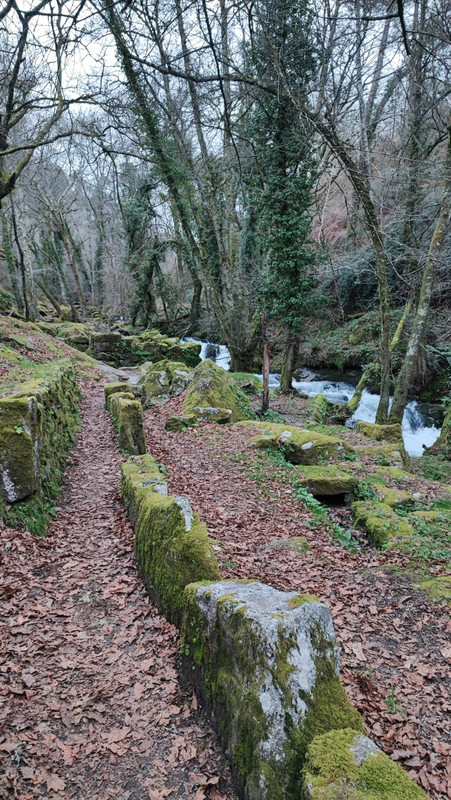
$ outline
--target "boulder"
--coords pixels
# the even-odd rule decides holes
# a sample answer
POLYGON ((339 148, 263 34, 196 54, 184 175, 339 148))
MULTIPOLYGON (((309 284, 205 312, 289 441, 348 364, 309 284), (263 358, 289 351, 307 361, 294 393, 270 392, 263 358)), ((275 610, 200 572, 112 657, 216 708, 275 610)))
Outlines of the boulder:
POLYGON ((329 732, 315 737, 309 746, 303 772, 305 800, 427 800, 427 796, 421 787, 412 781, 404 770, 387 756, 367 737, 351 729, 342 729, 329 732))
POLYGON ((323 394, 320 394, 308 400, 307 408, 311 411, 316 422, 323 424, 343 424, 350 415, 346 403, 334 403, 328 400, 323 394))
POLYGON ((388 504, 383 502, 363 501, 359 501, 352 504, 352 508, 354 512, 356 525, 359 525, 367 532, 369 540, 378 547, 386 546, 393 543, 398 539, 411 536, 414 531, 413 526, 406 520, 397 514, 388 504))
POLYGON ((403 443, 402 429, 400 424, 379 424, 361 421, 358 421, 356 425, 356 431, 376 441, 399 442, 403 443))
POLYGON ((300 467, 297 473, 297 481, 304 487, 314 496, 332 496, 352 493, 358 484, 358 479, 354 474, 347 472, 339 465, 330 464, 326 466, 320 466, 300 467))
POLYGON ((390 444, 375 446, 355 446, 355 453, 358 459, 360 457, 368 458, 380 465, 398 467, 396 468, 408 470, 410 466, 410 459, 402 443, 390 444))
POLYGON ((139 382, 142 389, 145 404, 150 405, 154 403, 166 403, 172 397, 177 396, 183 392, 191 378, 192 372, 183 362, 173 362, 168 360, 164 360, 148 366, 141 378, 139 382))
POLYGON ((231 375, 212 361, 207 359, 199 364, 192 373, 192 379, 187 388, 184 404, 184 415, 193 416, 198 420, 215 417, 211 409, 218 409, 220 412, 215 421, 226 421, 235 422, 245 419, 250 419, 254 417, 248 398, 236 385, 231 375))
POLYGON ((363 733, 361 716, 351 705, 340 682, 336 641, 329 608, 312 596, 300 596, 293 592, 282 592, 258 582, 223 581, 212 584, 194 584, 185 589, 182 634, 182 651, 188 677, 197 679, 202 696, 212 713, 228 753, 243 797, 247 800, 283 800, 300 796, 300 764, 313 737, 330 730, 347 727, 363 733))
POLYGON ((261 546, 259 549, 263 550, 268 548, 272 548, 284 550, 289 550, 301 554, 311 551, 311 548, 305 537, 299 536, 301 537, 294 537, 286 539, 279 539, 271 541, 261 546))
POLYGON ((165 425, 165 429, 172 432, 179 432, 185 430, 189 427, 193 426, 197 424, 197 418, 193 415, 181 415, 179 416, 172 416, 167 418, 165 425))
POLYGON ((301 429, 291 426, 262 422, 251 424, 262 434, 255 439, 256 446, 265 449, 281 449, 287 460, 294 464, 303 464, 308 465, 317 464, 334 459, 341 460, 347 455, 352 456, 355 449, 347 442, 343 440, 311 431, 301 429))

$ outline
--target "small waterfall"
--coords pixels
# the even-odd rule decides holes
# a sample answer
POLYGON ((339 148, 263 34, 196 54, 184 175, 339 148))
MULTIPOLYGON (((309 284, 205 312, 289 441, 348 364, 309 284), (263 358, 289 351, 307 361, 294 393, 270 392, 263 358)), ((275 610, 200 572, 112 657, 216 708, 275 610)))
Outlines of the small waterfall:
MULTIPOLYGON (((424 447, 429 447, 434 443, 440 434, 440 429, 431 424, 426 420, 419 403, 414 400, 407 404, 403 418, 402 427, 404 442, 407 452, 413 456, 422 456, 424 447)), ((312 397, 322 394, 330 401, 336 403, 347 403, 353 395, 355 388, 353 384, 342 381, 318 380, 315 376, 310 380, 293 380, 293 385, 301 395, 312 397)), ((362 394, 361 401, 357 410, 346 424, 353 428, 358 420, 374 423, 380 396, 372 393, 365 389, 362 394)), ((210 358, 226 370, 230 370, 230 352, 224 345, 187 338, 183 341, 194 341, 201 344, 201 359, 210 358)), ((280 373, 271 373, 269 377, 269 384, 271 388, 278 388, 280 384, 280 373)), ((261 381, 263 375, 256 375, 261 381)))

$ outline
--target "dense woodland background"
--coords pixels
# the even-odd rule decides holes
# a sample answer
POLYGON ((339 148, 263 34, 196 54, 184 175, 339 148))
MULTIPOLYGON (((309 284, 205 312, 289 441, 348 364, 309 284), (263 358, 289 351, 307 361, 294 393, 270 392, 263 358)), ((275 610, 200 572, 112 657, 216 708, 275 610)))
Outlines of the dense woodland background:
MULTIPOLYGON (((131 326, 159 326, 171 334, 208 336, 229 345, 233 370, 253 370, 265 340, 270 357, 279 349, 283 391, 290 389, 292 373, 310 330, 326 333, 359 314, 374 310, 379 338, 378 356, 364 372, 362 387, 376 376, 381 392, 378 421, 387 421, 389 391, 395 390, 390 422, 399 421, 410 388, 434 361, 446 358, 450 340, 451 246, 449 223, 451 188, 451 64, 450 53, 451 7, 447 0, 382 2, 359 0, 258 0, 93 2, 54 0, 26 3, 4 0, 0 8, 0 287, 13 295, 17 309, 32 321, 39 315, 39 301, 45 300, 60 315, 81 321, 94 313, 109 324, 120 317, 131 326)), ((7 294, 2 293, 4 309, 12 305, 7 294)))

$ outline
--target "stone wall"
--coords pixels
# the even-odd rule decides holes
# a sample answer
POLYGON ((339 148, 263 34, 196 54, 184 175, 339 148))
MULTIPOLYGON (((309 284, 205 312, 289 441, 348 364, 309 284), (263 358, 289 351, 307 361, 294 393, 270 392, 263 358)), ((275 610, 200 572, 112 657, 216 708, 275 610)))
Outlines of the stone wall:
POLYGON ((112 419, 117 435, 120 450, 130 455, 144 454, 146 450, 142 403, 137 400, 132 392, 122 390, 130 388, 125 384, 116 383, 105 385, 105 391, 106 405, 111 414, 112 419))
MULTIPOLYGON (((22 384, 15 390, 0 398, 0 497, 4 504, 13 505, 37 495, 52 495, 61 478, 61 474, 78 423, 79 397, 74 369, 68 360, 60 360, 42 366, 42 375, 22 384)), ((9 514, 7 509, 3 514, 7 522, 9 514)))
POLYGON ((165 479, 150 453, 128 461, 122 467, 123 499, 136 532, 135 547, 136 560, 150 593, 169 619, 181 627, 182 675, 195 682, 231 763, 240 795, 246 800, 376 800, 379 785, 399 787, 400 795, 386 794, 386 800, 427 800, 424 792, 365 736, 362 718, 350 703, 339 679, 338 653, 330 610, 315 597, 280 591, 259 582, 221 580, 213 543, 186 498, 169 497, 165 479), (327 736, 332 734, 345 749, 336 787, 334 783, 336 764, 315 760, 327 736), (353 761, 346 753, 357 743, 358 752, 364 748, 365 759, 353 761), (359 773, 358 765, 364 761, 366 765, 359 773), (365 784, 368 773, 373 779, 365 784))

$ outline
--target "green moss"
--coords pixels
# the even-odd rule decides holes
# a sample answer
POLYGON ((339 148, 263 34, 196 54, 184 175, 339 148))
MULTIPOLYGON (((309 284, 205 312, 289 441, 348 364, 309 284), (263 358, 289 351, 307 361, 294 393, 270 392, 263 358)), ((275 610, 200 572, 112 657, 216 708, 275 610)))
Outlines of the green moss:
POLYGON ((375 468, 375 473, 383 478, 387 478, 388 477, 392 478, 398 482, 407 481, 412 478, 412 473, 406 471, 397 467, 389 466, 379 466, 375 468))
POLYGON ((298 468, 297 477, 300 485, 304 487, 313 495, 327 495, 332 496, 347 493, 352 493, 358 484, 358 478, 350 472, 346 472, 343 467, 331 464, 325 466, 314 466, 298 468))
POLYGON ((315 421, 322 424, 331 425, 343 423, 350 414, 347 408, 346 404, 339 404, 331 402, 324 395, 320 394, 312 398, 307 401, 307 410, 312 414, 315 421))
POLYGON ((409 492, 393 487, 388 487, 382 482, 381 478, 377 477, 374 480, 374 485, 383 497, 383 502, 392 508, 402 507, 406 507, 413 504, 415 502, 409 492))
POLYGON ((390 466, 408 470, 410 466, 410 459, 402 443, 390 444, 378 446, 359 446, 355 448, 357 458, 361 457, 368 458, 381 466, 388 467, 390 466))
POLYGON ((447 575, 445 576, 425 579, 419 583, 419 587, 427 592, 432 601, 439 602, 444 602, 448 605, 451 605, 451 575, 447 575))
POLYGON ((263 546, 266 548, 271 547, 278 549, 287 550, 291 550, 298 553, 304 553, 309 552, 311 548, 305 537, 299 536, 301 537, 294 537, 286 539, 280 539, 272 541, 263 546))
POLYGON ((451 405, 449 405, 446 412, 443 422, 440 435, 436 441, 426 452, 435 456, 439 455, 451 462, 451 405))
POLYGON ((393 540, 403 537, 411 537, 414 531, 413 527, 409 522, 401 517, 388 505, 382 502, 371 502, 357 501, 352 506, 355 516, 355 523, 359 525, 366 531, 371 542, 380 548, 389 544, 393 544, 393 540))
POLYGON ((360 421, 358 421, 356 427, 356 431, 376 441, 399 442, 403 442, 401 424, 395 424, 385 425, 360 421))
POLYGON ((347 442, 336 438, 290 426, 266 422, 250 423, 262 434, 254 440, 257 447, 265 449, 281 449, 286 459, 294 464, 312 465, 335 459, 343 459, 344 456, 353 454, 354 448, 347 442))
POLYGON ((12 395, 0 399, 0 513, 5 523, 11 526, 25 526, 33 533, 43 534, 53 513, 53 505, 59 492, 65 462, 79 423, 79 394, 72 365, 67 361, 62 360, 42 367, 39 371, 42 376, 25 383, 12 395))
POLYGON ((140 382, 146 403, 149 404, 156 402, 167 402, 170 397, 177 396, 184 391, 191 377, 191 372, 183 362, 174 362, 167 360, 162 360, 146 369, 144 374, 140 382))
POLYGON ((308 748, 307 758, 303 774, 304 778, 305 796, 309 800, 332 800, 340 798, 351 800, 427 800, 427 796, 422 789, 411 780, 401 767, 390 760, 386 755, 379 751, 357 759, 356 754, 360 746, 360 738, 354 730, 346 728, 341 730, 337 730, 315 737, 308 748))
POLYGON ((187 514, 186 508, 178 499, 157 493, 165 483, 152 458, 144 455, 143 460, 131 462, 122 469, 124 496, 131 518, 135 525, 135 554, 138 564, 150 593, 157 601, 170 621, 180 625, 181 619, 183 591, 187 585, 197 581, 219 580, 220 574, 216 558, 205 527, 195 512, 187 514))
POLYGON ((133 394, 129 393, 117 392, 109 396, 108 405, 117 434, 119 447, 122 451, 131 455, 142 454, 146 452, 146 447, 142 405, 139 401, 135 400, 133 394))
POLYGON ((187 389, 184 404, 184 415, 199 417, 202 413, 202 409, 229 409, 233 412, 229 415, 229 420, 233 422, 254 417, 248 398, 236 385, 231 375, 213 362, 207 359, 199 364, 193 372, 191 381, 187 389))
POLYGON ((319 598, 313 595, 305 594, 303 595, 298 595, 295 597, 288 599, 287 603, 289 608, 292 609, 300 607, 306 603, 313 602, 319 602, 319 598))
POLYGON ((108 405, 108 401, 110 397, 114 394, 119 392, 122 393, 128 393, 130 390, 130 386, 128 383, 120 382, 115 382, 104 385, 105 400, 105 404, 108 405))
POLYGON ((193 415, 182 415, 180 416, 172 416, 167 418, 165 425, 165 429, 172 432, 180 432, 188 428, 197 424, 197 418, 193 415))

